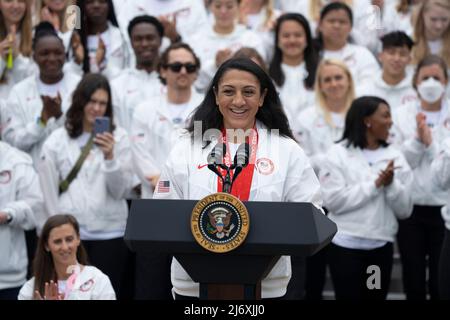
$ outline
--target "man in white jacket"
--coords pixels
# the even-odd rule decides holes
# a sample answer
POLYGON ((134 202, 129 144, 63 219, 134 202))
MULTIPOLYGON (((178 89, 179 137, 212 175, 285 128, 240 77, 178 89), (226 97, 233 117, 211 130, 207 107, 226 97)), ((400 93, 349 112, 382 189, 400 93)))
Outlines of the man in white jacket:
MULTIPOLYGON (((142 198, 151 198, 163 164, 165 163, 172 147, 179 138, 191 113, 201 102, 202 96, 195 91, 193 87, 200 65, 200 61, 188 44, 178 43, 170 46, 163 54, 160 63, 160 75, 162 80, 166 85, 165 92, 151 98, 138 106, 134 114, 133 123, 131 127, 132 147, 135 169, 142 183, 142 198)), ((170 299, 170 267, 171 257, 166 255, 144 254, 137 252, 136 299, 170 299)))
POLYGON ((43 199, 37 175, 33 168, 31 158, 24 153, 0 141, 0 255, 1 259, 0 266, 0 300, 7 299, 16 299, 18 292, 26 280, 28 261, 26 247, 24 230, 29 230, 35 227, 36 217, 43 215, 43 199))
POLYGON ((113 100, 114 113, 116 117, 117 124, 130 133, 133 113, 137 105, 161 92, 161 85, 156 70, 158 57, 164 30, 162 24, 155 18, 151 16, 140 16, 133 19, 128 26, 128 32, 131 40, 131 44, 136 58, 136 65, 122 71, 111 83, 113 95, 113 100))
POLYGON ((364 85, 359 88, 358 96, 371 95, 385 99, 393 110, 397 109, 404 104, 417 100, 417 95, 412 84, 412 72, 408 72, 407 67, 411 61, 411 51, 414 43, 410 37, 400 30, 387 34, 381 38, 383 49, 379 56, 382 66, 382 71, 364 85))

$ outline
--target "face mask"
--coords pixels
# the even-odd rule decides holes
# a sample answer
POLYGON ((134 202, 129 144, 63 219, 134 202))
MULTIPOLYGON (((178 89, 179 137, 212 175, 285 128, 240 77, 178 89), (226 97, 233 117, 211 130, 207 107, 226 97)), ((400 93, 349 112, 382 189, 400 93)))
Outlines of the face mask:
POLYGON ((432 78, 430 78, 425 81, 422 82, 418 87, 418 91, 420 95, 421 98, 425 101, 429 103, 434 103, 438 101, 442 96, 445 90, 445 89, 444 85, 440 82, 432 78))

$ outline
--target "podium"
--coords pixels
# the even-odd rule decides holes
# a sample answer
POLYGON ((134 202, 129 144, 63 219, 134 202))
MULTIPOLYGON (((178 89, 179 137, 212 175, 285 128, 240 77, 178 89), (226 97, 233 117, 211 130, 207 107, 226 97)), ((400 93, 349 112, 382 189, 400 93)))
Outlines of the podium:
POLYGON ((261 300, 261 281, 269 272, 282 255, 311 256, 330 243, 337 230, 336 225, 311 203, 277 202, 244 202, 250 217, 250 229, 245 242, 235 250, 225 253, 215 253, 202 248, 196 241, 191 233, 190 220, 192 211, 198 201, 194 200, 173 200, 145 199, 133 201, 128 219, 124 238, 130 249, 136 251, 167 253, 174 256, 194 281, 200 283, 200 299, 217 300, 261 300))

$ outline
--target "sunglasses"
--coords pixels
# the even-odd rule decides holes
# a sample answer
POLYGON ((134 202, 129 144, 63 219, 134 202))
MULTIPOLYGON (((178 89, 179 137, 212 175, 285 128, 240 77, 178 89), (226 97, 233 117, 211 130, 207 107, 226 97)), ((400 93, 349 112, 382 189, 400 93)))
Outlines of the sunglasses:
POLYGON ((171 71, 176 72, 180 72, 184 66, 188 74, 189 73, 193 73, 197 71, 197 65, 192 63, 186 63, 174 62, 176 63, 167 64, 166 63, 165 68, 169 68, 171 71))

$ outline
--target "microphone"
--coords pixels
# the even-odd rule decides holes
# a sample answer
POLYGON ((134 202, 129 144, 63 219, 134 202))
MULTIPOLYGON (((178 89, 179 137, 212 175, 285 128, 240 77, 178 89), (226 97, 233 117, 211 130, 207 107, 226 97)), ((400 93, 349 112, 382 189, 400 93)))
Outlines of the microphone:
POLYGON ((223 143, 217 143, 216 145, 211 151, 207 158, 208 168, 208 169, 212 171, 217 175, 223 180, 223 178, 220 172, 218 171, 217 166, 222 165, 223 163, 223 157, 226 152, 226 145, 223 143))
POLYGON ((238 148, 236 154, 234 158, 234 165, 235 169, 233 177, 232 186, 236 179, 243 169, 245 167, 249 164, 250 150, 250 145, 247 143, 242 143, 238 148))
POLYGON ((250 145, 247 143, 242 143, 238 148, 236 154, 234 158, 234 165, 237 169, 239 167, 243 168, 247 166, 249 162, 250 150, 250 145))

